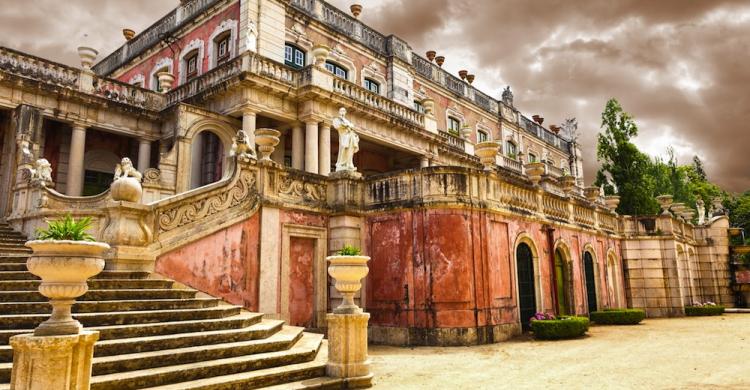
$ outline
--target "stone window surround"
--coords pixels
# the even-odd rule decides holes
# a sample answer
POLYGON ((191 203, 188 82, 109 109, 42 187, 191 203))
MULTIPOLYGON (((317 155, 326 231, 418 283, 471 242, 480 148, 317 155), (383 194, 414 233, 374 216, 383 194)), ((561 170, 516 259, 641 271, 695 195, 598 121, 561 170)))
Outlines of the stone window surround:
MULTIPOLYGON (((544 312, 545 310, 543 297, 544 291, 542 283, 542 276, 540 270, 540 262, 538 249, 533 237, 524 231, 518 234, 513 245, 512 258, 512 269, 514 282, 514 296, 517 300, 520 293, 518 281, 518 271, 517 267, 518 263, 517 254, 517 250, 520 244, 525 244, 529 246, 532 254, 532 261, 534 269, 534 283, 536 307, 536 312, 544 312)), ((520 304, 516 304, 516 311, 520 320, 520 304)))
POLYGON ((492 132, 492 130, 487 126, 483 124, 477 122, 476 127, 476 136, 477 142, 481 142, 479 140, 479 133, 482 132, 486 134, 487 136, 487 141, 492 141, 494 138, 492 132))
POLYGON ((156 79, 156 75, 161 69, 166 68, 168 72, 174 74, 173 65, 173 59, 168 57, 163 57, 158 60, 150 73, 148 89, 154 90, 158 83, 155 83, 156 79))
POLYGON ((226 19, 218 25, 208 39, 208 45, 209 65, 207 70, 211 70, 215 68, 217 60, 215 54, 216 38, 230 30, 229 49, 230 54, 229 59, 234 58, 237 54, 238 21, 231 19, 226 19))
POLYGON ((356 64, 351 60, 343 53, 332 50, 327 61, 335 63, 347 70, 347 81, 351 82, 358 85, 363 85, 363 83, 357 83, 358 78, 357 75, 358 74, 356 64))
POLYGON ((451 107, 447 107, 445 111, 445 131, 449 133, 449 128, 450 118, 452 117, 458 120, 459 124, 458 135, 461 136, 461 129, 466 123, 465 117, 462 113, 455 109, 451 107))
POLYGON ((139 73, 130 78, 130 79, 127 84, 136 85, 139 83, 142 88, 146 87, 145 77, 143 73, 139 73))
POLYGON ((379 90, 378 94, 382 96, 386 96, 384 86, 388 85, 385 77, 381 74, 375 71, 368 67, 363 67, 361 74, 361 79, 359 84, 365 89, 365 79, 371 79, 379 84, 379 90))
MULTIPOLYGON (((577 303, 575 299, 574 272, 574 267, 575 259, 570 249, 570 245, 562 238, 558 238, 555 242, 552 256, 554 257, 558 250, 562 253, 562 260, 565 264, 565 272, 568 273, 571 279, 568 282, 569 286, 563 286, 566 290, 565 292, 569 298, 567 310, 569 311, 568 315, 573 315, 577 314, 576 311, 577 303)), ((583 274, 582 267, 579 267, 582 275, 578 275, 579 279, 583 274)), ((555 270, 551 271, 555 273, 555 270)), ((584 278, 579 280, 585 280, 584 278)))
POLYGON ((291 224, 283 224, 282 229, 280 277, 280 293, 279 297, 280 307, 280 314, 283 320, 289 321, 290 315, 289 303, 291 238, 310 238, 315 240, 313 275, 313 286, 314 290, 313 305, 314 326, 321 327, 325 322, 328 304, 328 282, 326 258, 328 237, 326 228, 291 224))
POLYGON ((203 64, 205 56, 204 49, 205 45, 202 39, 194 39, 179 53, 179 85, 184 84, 187 80, 187 63, 185 60, 187 56, 197 50, 198 54, 197 69, 197 77, 203 74, 203 64))
POLYGON ((311 63, 312 59, 308 57, 311 55, 309 54, 310 48, 306 48, 303 46, 297 43, 289 41, 285 41, 285 57, 286 55, 286 48, 289 46, 294 48, 298 50, 304 54, 304 62, 303 67, 306 66, 311 63))

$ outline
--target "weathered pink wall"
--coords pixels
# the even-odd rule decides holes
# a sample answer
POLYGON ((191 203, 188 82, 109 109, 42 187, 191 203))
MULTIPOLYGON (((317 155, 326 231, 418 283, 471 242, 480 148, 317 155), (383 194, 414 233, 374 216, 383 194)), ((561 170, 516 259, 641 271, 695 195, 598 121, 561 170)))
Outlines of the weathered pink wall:
POLYGON ((314 320, 314 298, 313 271, 315 251, 315 240, 311 238, 290 237, 290 265, 289 301, 290 319, 289 324, 293 326, 312 327, 314 320))
POLYGON ((160 256, 156 262, 156 272, 208 294, 222 298, 231 303, 243 306, 252 311, 258 311, 259 253, 259 214, 257 213, 251 218, 160 256))
MULTIPOLYGON (((522 234, 531 236, 538 254, 543 305, 547 311, 553 312, 552 253, 550 241, 541 224, 479 211, 442 209, 401 211, 368 217, 368 251, 372 258, 367 285, 367 308, 372 316, 371 324, 387 326, 432 328, 471 327, 517 323, 516 282, 514 255, 517 238, 522 234)), ((619 254, 619 242, 607 238, 557 227, 553 234, 553 243, 561 239, 570 247, 573 277, 574 307, 577 314, 587 313, 585 282, 582 265, 584 244, 592 244, 599 267, 599 301, 600 307, 612 300, 604 287, 606 249, 613 248, 619 254)))

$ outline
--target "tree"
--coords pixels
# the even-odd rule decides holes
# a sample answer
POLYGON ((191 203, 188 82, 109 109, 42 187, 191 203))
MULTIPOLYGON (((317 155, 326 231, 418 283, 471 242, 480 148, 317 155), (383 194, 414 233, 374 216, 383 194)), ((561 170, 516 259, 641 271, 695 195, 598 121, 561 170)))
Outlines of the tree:
POLYGON ((703 166, 703 164, 700 158, 696 155, 693 158, 693 168, 698 176, 701 180, 706 181, 707 179, 707 175, 703 166))
POLYGON ((613 98, 608 101, 602 114, 602 122, 601 127, 604 131, 599 134, 597 148, 597 158, 601 165, 595 185, 600 186, 604 185, 606 194, 613 194, 614 187, 610 180, 616 185, 621 201, 617 211, 621 214, 636 215, 650 215, 659 212, 659 207, 653 195, 655 186, 654 177, 648 171, 653 168, 649 157, 640 151, 631 141, 638 133, 638 129, 631 115, 624 111, 619 102, 613 98))

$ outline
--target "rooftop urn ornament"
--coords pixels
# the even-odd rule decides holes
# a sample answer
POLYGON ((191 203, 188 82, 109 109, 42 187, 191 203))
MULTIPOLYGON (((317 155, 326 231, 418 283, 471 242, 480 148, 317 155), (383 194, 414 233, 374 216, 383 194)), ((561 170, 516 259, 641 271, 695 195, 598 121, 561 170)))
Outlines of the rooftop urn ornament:
POLYGON ((687 208, 683 213, 683 217, 687 223, 692 223, 693 219, 694 218, 696 214, 694 210, 689 208, 687 208))
POLYGON ((339 144, 338 157, 336 165, 336 172, 357 172, 353 162, 354 155, 359 151, 359 137, 355 131, 354 125, 346 117, 347 111, 343 106, 339 110, 339 116, 333 119, 332 124, 333 128, 337 130, 339 137, 339 144))
POLYGON ((325 62, 330 54, 331 48, 324 44, 315 44, 311 50, 311 53, 314 59, 314 65, 320 67, 324 66, 325 62))
POLYGON ((432 62, 435 60, 437 54, 436 51, 432 50, 426 52, 426 56, 429 61, 432 62))
POLYGON ((354 18, 358 18, 361 13, 363 9, 363 6, 360 4, 353 4, 350 6, 350 10, 354 18))
POLYGON ((435 106, 435 102, 433 99, 429 98, 424 98, 421 103, 424 109, 426 115, 432 115, 434 114, 435 106))
POLYGON ((542 125, 544 121, 544 118, 539 115, 533 115, 532 117, 533 121, 540 125, 542 125))
POLYGON ((621 197, 617 195, 609 195, 605 196, 605 203, 610 210, 614 212, 616 210, 620 203, 621 199, 621 197))
POLYGON ((475 75, 473 74, 468 74, 466 77, 467 82, 471 85, 472 85, 475 79, 475 75))
POLYGON ((139 203, 141 199, 143 191, 141 183, 142 178, 142 174, 138 172, 129 158, 125 157, 121 161, 115 168, 114 179, 110 187, 110 193, 114 201, 124 201, 128 202, 139 203))
POLYGON ((126 28, 122 30, 123 36, 125 37, 126 41, 129 41, 133 39, 135 35, 135 31, 131 29, 126 28))
POLYGON ((171 72, 167 71, 163 71, 156 74, 159 82, 160 89, 161 89, 160 93, 166 93, 171 90, 175 80, 174 76, 171 72))
POLYGON ((470 137, 472 133, 472 128, 465 124, 461 127, 461 135, 463 139, 468 140, 470 137))
POLYGON ((560 131, 561 128, 557 125, 550 125, 549 129, 555 134, 558 135, 560 131))
POLYGON ((468 74, 468 71, 466 70, 460 70, 458 73, 460 78, 463 80, 465 80, 468 74))
POLYGON ((570 194, 573 190, 575 188, 576 182, 576 178, 570 174, 566 173, 558 179, 561 187, 564 193, 566 194, 570 194))
POLYGON ((672 205, 673 201, 673 196, 668 194, 664 194, 664 195, 657 196, 656 199, 662 209, 662 215, 669 215, 669 210, 672 205))
POLYGON ((542 176, 545 172, 545 164, 541 162, 531 162, 524 165, 525 172, 528 177, 532 182, 535 187, 538 186, 542 176))
POLYGON ((98 51, 90 47, 82 46, 77 48, 78 53, 81 63, 82 68, 85 70, 90 70, 95 61, 98 54, 98 51))
POLYGON ((280 131, 268 128, 260 128, 255 130, 255 141, 258 146, 258 150, 261 155, 260 163, 273 164, 273 162, 270 157, 273 152, 280 141, 280 131))
POLYGON ((593 186, 589 186, 584 189, 584 196, 591 202, 596 202, 599 198, 601 189, 599 187, 593 186))
POLYGON ((484 170, 489 171, 493 170, 496 164, 496 157, 498 153, 499 149, 497 142, 491 141, 484 141, 486 142, 481 142, 475 145, 475 155, 480 158, 480 160, 484 167, 484 170))
POLYGON ((514 96, 510 86, 506 86, 502 93, 502 101, 506 104, 510 106, 514 106, 513 105, 514 96))
POLYGON ((436 58, 435 56, 435 61, 438 66, 442 68, 443 65, 445 61, 445 57, 443 56, 437 56, 436 58))
POLYGON ((681 218, 681 214, 684 210, 685 208, 685 204, 680 202, 676 202, 678 203, 673 203, 670 209, 671 209, 673 215, 678 218, 681 218))

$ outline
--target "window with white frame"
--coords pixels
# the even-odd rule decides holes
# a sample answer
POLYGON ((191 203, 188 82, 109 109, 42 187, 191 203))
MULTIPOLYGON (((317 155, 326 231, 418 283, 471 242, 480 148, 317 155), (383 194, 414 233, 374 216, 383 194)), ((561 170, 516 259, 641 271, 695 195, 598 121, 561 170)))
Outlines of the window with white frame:
POLYGON ((226 31, 215 38, 214 40, 215 54, 214 52, 215 62, 216 65, 220 65, 228 61, 231 55, 231 31, 226 31))
POLYGON ((448 119, 448 132, 455 135, 460 135, 461 121, 455 117, 449 116, 448 119))
POLYGON ((511 141, 507 141, 506 144, 506 155, 511 158, 516 159, 518 154, 518 150, 516 144, 511 141))
POLYGON ((198 71, 199 51, 196 49, 186 55, 184 58, 185 80, 188 81, 198 76, 198 71))
POLYGON ((477 133, 477 143, 489 141, 489 136, 487 132, 483 130, 478 130, 477 133))
POLYGON ((364 87, 370 91, 374 93, 379 94, 380 92, 380 84, 372 79, 368 78, 365 78, 364 83, 364 87))
POLYGON ((533 153, 529 153, 528 156, 528 162, 531 163, 537 162, 537 156, 533 153))
POLYGON ((285 64, 292 67, 297 68, 304 68, 305 64, 306 55, 304 51, 298 47, 294 45, 287 43, 285 46, 285 64))
POLYGON ((336 76, 343 79, 348 79, 348 70, 341 66, 335 63, 330 61, 326 61, 325 66, 325 68, 336 76))
POLYGON ((420 101, 416 100, 414 102, 414 107, 415 111, 420 112, 418 113, 424 114, 425 112, 424 106, 423 105, 420 101))

